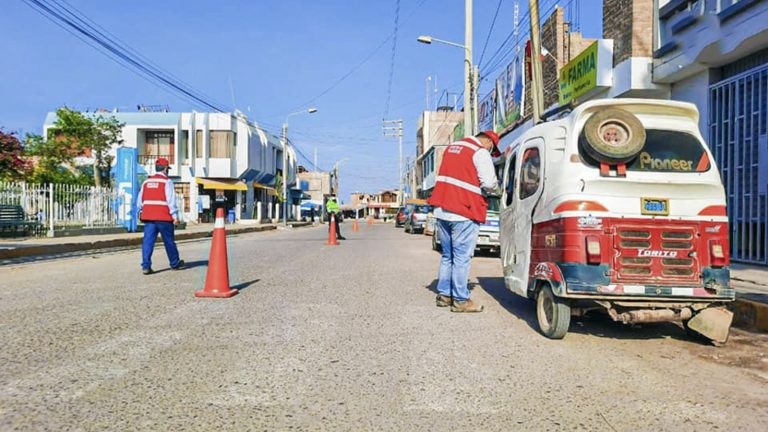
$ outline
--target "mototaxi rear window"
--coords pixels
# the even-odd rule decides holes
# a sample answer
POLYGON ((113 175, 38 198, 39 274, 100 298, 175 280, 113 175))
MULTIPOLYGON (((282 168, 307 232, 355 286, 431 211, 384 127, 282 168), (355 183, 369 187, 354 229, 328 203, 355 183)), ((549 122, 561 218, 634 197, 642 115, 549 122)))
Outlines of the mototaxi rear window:
POLYGON ((428 213, 431 211, 430 206, 426 205, 418 205, 420 206, 416 206, 414 210, 417 213, 428 213))
MULTIPOLYGON (((626 164, 627 170, 645 172, 706 172, 712 167, 702 143, 694 136, 686 132, 667 130, 646 129, 646 138, 645 145, 635 158, 626 164)), ((579 138, 579 152, 582 160, 591 166, 599 167, 600 163, 591 158, 584 150, 584 146, 589 145, 583 130, 579 138)))

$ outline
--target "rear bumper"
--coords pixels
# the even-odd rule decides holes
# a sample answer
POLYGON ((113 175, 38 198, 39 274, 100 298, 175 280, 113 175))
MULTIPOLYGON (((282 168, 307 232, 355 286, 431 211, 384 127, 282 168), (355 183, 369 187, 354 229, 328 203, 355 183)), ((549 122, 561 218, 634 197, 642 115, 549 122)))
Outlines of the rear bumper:
POLYGON ((699 285, 683 284, 677 285, 672 282, 668 284, 642 283, 629 284, 612 282, 608 275, 610 270, 608 265, 592 265, 569 263, 541 263, 534 273, 534 277, 540 279, 545 278, 551 285, 556 294, 562 297, 587 299, 624 300, 649 300, 672 301, 687 300, 699 302, 712 302, 733 301, 735 297, 735 290, 729 287, 730 270, 726 268, 713 269, 708 267, 702 271, 703 283, 699 285), (540 270, 539 266, 547 266, 540 270))

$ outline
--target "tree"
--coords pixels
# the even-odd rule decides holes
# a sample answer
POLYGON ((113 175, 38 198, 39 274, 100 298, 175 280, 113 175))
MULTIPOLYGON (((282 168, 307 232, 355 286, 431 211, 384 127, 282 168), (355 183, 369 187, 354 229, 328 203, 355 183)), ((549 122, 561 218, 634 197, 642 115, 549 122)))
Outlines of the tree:
POLYGON ((24 147, 14 132, 6 132, 0 129, 0 181, 11 181, 24 179, 30 170, 29 163, 23 157, 24 147))
POLYGON ((120 137, 123 124, 113 117, 99 115, 93 116, 84 114, 65 108, 61 108, 56 111, 57 119, 49 135, 49 140, 53 140, 66 147, 66 150, 77 150, 81 155, 90 152, 94 160, 93 165, 93 173, 95 186, 102 186, 102 170, 108 170, 112 159, 105 156, 114 143, 119 145, 122 141, 120 137))
POLYGON ((79 153, 78 149, 52 136, 46 140, 40 135, 27 134, 24 147, 25 153, 33 162, 31 171, 28 177, 29 181, 35 183, 49 183, 93 185, 93 177, 87 175, 75 166, 74 159, 79 153))

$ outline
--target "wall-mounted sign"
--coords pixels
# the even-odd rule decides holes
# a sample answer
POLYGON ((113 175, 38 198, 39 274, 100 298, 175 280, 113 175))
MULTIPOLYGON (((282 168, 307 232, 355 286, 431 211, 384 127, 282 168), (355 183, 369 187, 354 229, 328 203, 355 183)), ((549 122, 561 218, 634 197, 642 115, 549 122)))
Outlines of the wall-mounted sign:
POLYGON ((613 50, 613 40, 600 39, 594 42, 560 70, 559 81, 559 105, 564 105, 588 93, 597 88, 603 88, 612 86, 613 50))

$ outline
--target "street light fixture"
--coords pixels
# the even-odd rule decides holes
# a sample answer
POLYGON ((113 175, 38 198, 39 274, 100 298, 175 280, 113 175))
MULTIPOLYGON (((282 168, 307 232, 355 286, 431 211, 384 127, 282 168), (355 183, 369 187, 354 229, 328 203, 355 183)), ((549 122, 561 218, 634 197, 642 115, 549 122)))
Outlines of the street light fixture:
POLYGON ((283 157, 283 189, 282 193, 283 199, 283 223, 284 227, 287 227, 288 215, 288 202, 287 185, 288 181, 287 152, 288 148, 287 144, 287 140, 288 118, 294 115, 303 114, 305 113, 310 114, 317 112, 317 108, 311 106, 311 108, 287 114, 284 124, 283 122, 282 133, 283 157))
POLYGON ((465 51, 465 78, 464 101, 464 125, 465 135, 473 135, 477 132, 473 112, 476 112, 475 104, 477 103, 478 82, 478 71, 472 64, 472 55, 471 42, 465 45, 437 38, 427 35, 422 35, 417 38, 418 43, 431 44, 435 42, 464 49, 465 51))

